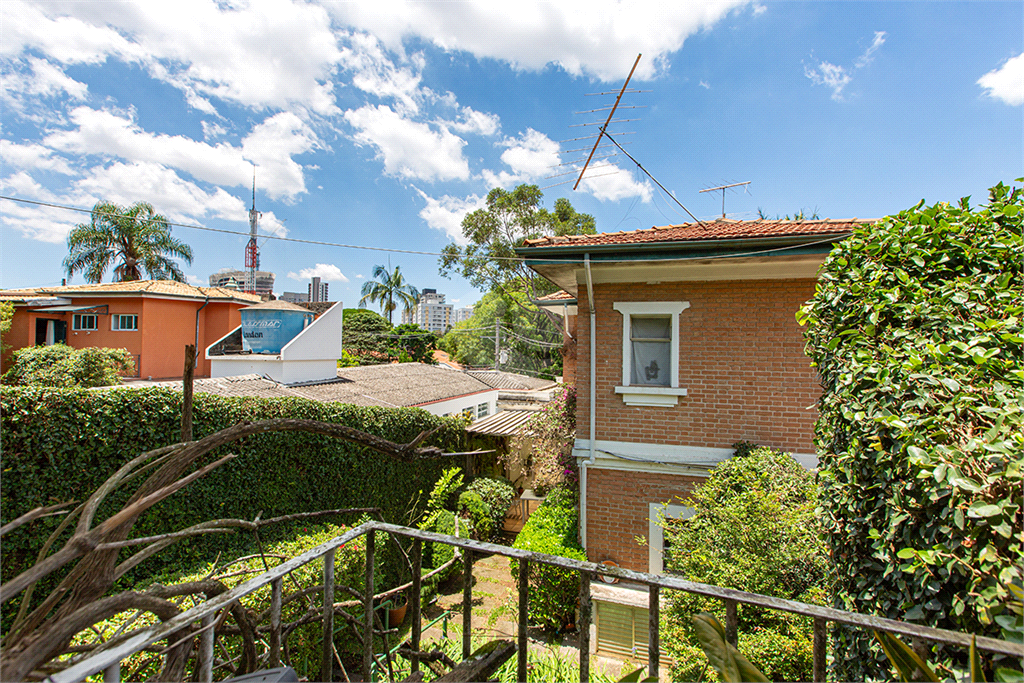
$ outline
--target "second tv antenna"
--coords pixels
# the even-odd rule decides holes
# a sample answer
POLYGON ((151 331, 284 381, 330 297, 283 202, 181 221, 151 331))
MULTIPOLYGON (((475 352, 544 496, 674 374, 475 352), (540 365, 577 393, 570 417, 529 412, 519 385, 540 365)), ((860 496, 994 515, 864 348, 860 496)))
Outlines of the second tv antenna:
POLYGON ((726 191, 731 188, 749 185, 753 181, 744 181, 746 182, 741 182, 724 185, 716 187, 707 188, 699 191, 699 193, 718 191, 722 191, 722 218, 726 218, 725 205, 725 199, 726 191))

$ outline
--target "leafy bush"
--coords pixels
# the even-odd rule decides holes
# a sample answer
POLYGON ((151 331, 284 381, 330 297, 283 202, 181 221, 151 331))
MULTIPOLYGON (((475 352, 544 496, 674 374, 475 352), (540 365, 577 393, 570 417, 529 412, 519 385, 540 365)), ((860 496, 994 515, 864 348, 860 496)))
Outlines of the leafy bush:
MULTIPOLYGON (((454 511, 456 493, 463 483, 464 478, 459 467, 453 467, 443 471, 435 483, 427 502, 426 509, 419 525, 420 529, 437 533, 461 537, 469 537, 469 531, 464 524, 459 524, 454 511)), ((432 542, 424 544, 424 566, 436 569, 454 557, 454 546, 432 542)), ((437 580, 442 580, 456 571, 461 571, 461 563, 455 563, 450 570, 439 576, 437 580)))
POLYGON ((493 534, 493 523, 483 499, 478 493, 471 491, 465 491, 460 495, 458 505, 460 515, 468 520, 472 530, 472 537, 479 540, 489 541, 493 534))
POLYGON ((574 387, 564 387, 552 400, 533 415, 513 438, 508 450, 503 453, 502 459, 507 462, 508 458, 519 458, 525 451, 528 460, 518 463, 527 477, 533 479, 533 488, 540 495, 565 480, 575 483, 578 479, 577 465, 572 454, 576 431, 576 392, 574 387))
MULTIPOLYGON (((1024 551, 1021 454, 1024 450, 1024 367, 1021 284, 1024 194, 1000 184, 990 190, 990 204, 971 210, 966 198, 957 205, 918 206, 856 229, 853 235, 835 247, 822 268, 816 292, 797 317, 806 327, 806 350, 819 370, 823 387, 815 436, 821 468, 821 518, 836 567, 834 603, 836 607, 999 638, 995 617, 1005 614, 1011 581, 1020 580, 1024 551)), ((886 676, 888 666, 867 632, 839 629, 835 674, 845 679, 886 676)))
MULTIPOLYGON (((135 534, 142 536, 172 532, 209 519, 232 517, 252 519, 262 512, 263 519, 298 512, 356 507, 379 507, 385 520, 405 524, 420 491, 429 490, 440 475, 444 460, 403 463, 371 450, 322 435, 297 432, 278 432, 249 437, 228 447, 239 456, 160 504, 136 523, 135 534)), ((0 503, 0 514, 5 522, 35 507, 59 501, 83 498, 130 458, 143 451, 176 442, 180 436, 181 392, 155 388, 97 391, 2 387, 0 391, 0 428, 3 434, 4 491, 0 503)), ((197 393, 194 403, 194 434, 199 438, 247 419, 294 418, 340 423, 398 442, 407 442, 426 429, 443 426, 430 442, 458 452, 464 433, 459 422, 414 409, 396 409, 320 403, 303 399, 226 398, 197 393)), ((250 534, 185 539, 142 565, 126 578, 132 582, 165 566, 185 571, 220 552, 240 554, 254 545, 250 534)), ((60 521, 50 517, 9 533, 3 539, 2 574, 4 582, 30 565, 44 540, 60 521)), ((126 497, 119 492, 99 509, 97 524, 125 503, 126 497)), ((260 534, 265 542, 282 537, 288 530, 271 527, 260 534)), ((396 561, 383 568, 382 583, 396 578, 396 561)), ((210 453, 211 459, 225 455, 227 448, 210 453)))
POLYGON ((31 346, 14 351, 12 367, 3 376, 3 383, 10 385, 31 385, 49 387, 99 387, 121 384, 120 375, 134 373, 134 359, 126 349, 91 347, 76 349, 60 343, 47 346, 31 346))
POLYGON ((489 537, 480 537, 484 540, 491 540, 503 531, 505 517, 515 497, 515 491, 508 479, 485 477, 477 477, 466 487, 466 491, 478 494, 481 498, 490 523, 491 533, 489 537))
MULTIPOLYGON (((550 554, 586 562, 586 555, 578 541, 578 493, 574 488, 564 485, 554 489, 543 503, 529 518, 517 537, 513 547, 534 552, 550 554)), ((529 569, 529 615, 532 622, 544 626, 557 629, 573 623, 579 590, 579 577, 577 572, 531 562, 529 569)), ((519 562, 512 559, 510 563, 513 580, 518 580, 519 562)))
MULTIPOLYGON (((816 522, 817 489, 812 475, 786 454, 770 448, 739 444, 735 455, 714 468, 705 483, 694 490, 686 504, 695 509, 692 518, 676 523, 665 523, 665 536, 669 546, 665 560, 667 571, 690 580, 772 596, 815 603, 823 602, 827 560, 822 533, 816 522)), ((739 649, 772 680, 811 680, 812 654, 809 619, 743 605, 738 611, 739 649)), ((690 617, 706 611, 724 621, 724 608, 718 600, 682 593, 672 593, 666 610, 664 643, 676 662, 673 673, 676 680, 694 680, 708 663, 695 638, 690 617)))

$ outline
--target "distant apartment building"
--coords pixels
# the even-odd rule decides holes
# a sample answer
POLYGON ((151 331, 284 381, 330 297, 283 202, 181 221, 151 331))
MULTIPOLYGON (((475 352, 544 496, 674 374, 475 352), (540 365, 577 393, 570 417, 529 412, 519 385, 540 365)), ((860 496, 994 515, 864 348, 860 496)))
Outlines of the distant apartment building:
POLYGON ((425 329, 442 334, 455 323, 453 304, 445 304, 445 295, 437 293, 436 289, 422 289, 418 303, 412 311, 403 311, 402 322, 416 324, 425 329))
POLYGON ((299 292, 283 292, 279 298, 284 301, 296 304, 299 304, 308 302, 308 294, 299 292))
POLYGON ((320 277, 313 277, 307 289, 307 297, 306 302, 314 303, 317 302, 325 302, 329 301, 328 294, 328 283, 322 282, 320 277))
MULTIPOLYGON (((246 271, 228 268, 224 268, 211 275, 209 281, 211 287, 218 287, 238 291, 245 291, 246 271)), ((275 273, 264 271, 256 271, 256 293, 265 298, 272 293, 275 279, 275 273)))
POLYGON ((461 323, 468 320, 473 316, 474 307, 472 306, 457 309, 455 309, 453 324, 461 323))

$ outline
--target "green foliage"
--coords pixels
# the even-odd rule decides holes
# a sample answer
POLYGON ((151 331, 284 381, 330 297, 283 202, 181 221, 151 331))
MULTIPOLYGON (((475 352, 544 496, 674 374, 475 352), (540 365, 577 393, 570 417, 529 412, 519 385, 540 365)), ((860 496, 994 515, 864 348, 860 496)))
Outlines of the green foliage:
POLYGON ((387 350, 388 342, 386 335, 390 334, 392 326, 387 320, 376 312, 360 308, 346 308, 343 312, 343 367, 384 363, 388 358, 387 350))
MULTIPOLYGON (((463 484, 464 478, 460 468, 452 467, 443 471, 437 480, 429 496, 424 515, 419 525, 420 529, 437 533, 467 538, 470 534, 465 524, 459 524, 453 509, 456 503, 456 493, 463 484)), ((454 557, 454 546, 438 543, 426 543, 423 548, 424 558, 424 566, 436 569, 454 557)), ((461 568, 461 564, 455 563, 450 570, 438 578, 438 582, 461 568)))
POLYGON ((367 302, 380 304, 382 312, 386 313, 389 325, 393 323, 393 313, 400 303, 404 305, 404 310, 409 311, 414 308, 419 298, 419 291, 406 281, 397 265, 392 271, 381 265, 374 265, 372 279, 364 283, 361 290, 360 308, 364 308, 367 302))
POLYGON ((433 351, 437 349, 438 335, 415 324, 403 324, 395 327, 391 332, 392 336, 388 338, 389 345, 388 352, 389 356, 402 362, 417 362, 431 364, 437 363, 433 356, 433 351), (408 357, 407 361, 402 357, 408 357))
MULTIPOLYGON (((816 431, 821 487, 821 519, 836 566, 835 606, 949 629, 999 637, 996 617, 1005 614, 1010 597, 1009 585, 1020 578, 1024 552, 1022 525, 1022 479, 1024 367, 1021 285, 1024 194, 1001 184, 991 189, 990 204, 972 210, 965 198, 957 205, 918 206, 864 227, 835 247, 822 268, 815 296, 797 315, 806 326, 807 352, 819 370, 823 388, 816 431)), ((836 675, 850 679, 884 676, 885 662, 864 632, 838 629, 836 675)), ((962 652, 955 654, 960 667, 966 664, 962 652)))
POLYGON ((526 462, 518 462, 527 477, 533 477, 533 489, 540 495, 565 480, 574 485, 578 480, 578 469, 572 453, 576 432, 576 388, 565 386, 552 400, 537 411, 512 439, 509 449, 503 452, 501 458, 507 462, 511 458, 522 458, 525 452, 526 462))
MULTIPOLYGON (((772 596, 815 603, 823 602, 827 562, 825 547, 815 517, 818 490, 811 475, 786 454, 770 448, 738 443, 736 455, 718 465, 703 484, 693 491, 685 504, 693 508, 695 514, 683 522, 663 524, 669 548, 665 558, 666 570, 690 580, 772 596)), ((811 680, 812 648, 809 619, 746 606, 739 610, 739 638, 743 652, 760 654, 755 660, 772 680, 811 680)), ((721 602, 690 594, 673 594, 665 618, 665 643, 676 662, 673 673, 677 679, 698 675, 704 664, 691 623, 692 616, 701 613, 725 614, 721 602)))
MULTIPOLYGON (((561 486, 554 489, 543 503, 529 518, 517 537, 513 547, 539 553, 544 553, 579 560, 586 561, 586 555, 578 541, 578 493, 574 487, 561 486)), ((573 622, 579 589, 579 576, 576 572, 534 562, 529 566, 529 616, 533 623, 556 629, 560 629, 573 622)), ((518 581, 519 563, 513 559, 510 564, 513 579, 518 581)))
POLYGON ((726 683, 761 682, 767 683, 768 679, 727 641, 725 629, 712 614, 702 613, 692 616, 695 635, 709 662, 715 669, 720 679, 726 683))
POLYGON ((60 343, 47 346, 32 346, 17 350, 14 354, 11 368, 2 376, 2 383, 10 385, 16 385, 69 388, 74 387, 99 387, 121 384, 120 375, 134 373, 134 358, 126 349, 91 347, 76 349, 60 343))
POLYGON ((491 530, 491 535, 487 537, 479 536, 483 540, 492 540, 503 531, 505 517, 515 497, 515 490, 509 481, 505 479, 485 477, 477 477, 466 487, 466 491, 479 495, 485 508, 491 530))
MULTIPOLYGON (((264 519, 299 512, 355 507, 379 507, 385 520, 403 525, 420 490, 430 490, 441 473, 444 460, 403 463, 365 448, 325 436, 298 432, 278 432, 249 437, 210 454, 211 460, 231 452, 240 455, 146 513, 135 526, 135 536, 163 534, 211 519, 232 517, 252 519, 261 512, 264 519)), ((0 388, 0 428, 4 436, 4 493, 0 501, 0 514, 5 522, 37 506, 75 499, 82 500, 119 467, 140 452, 179 441, 182 393, 157 388, 98 391, 5 387, 0 388)), ((404 444, 434 426, 443 425, 430 443, 458 452, 464 433, 459 421, 437 417, 416 409, 392 409, 323 403, 301 399, 226 398, 197 393, 194 399, 194 433, 197 439, 241 421, 275 418, 311 419, 348 425, 404 444)), ((239 554, 252 548, 254 539, 247 534, 196 538, 182 541, 143 564, 127 579, 132 582, 163 567, 186 570, 222 551, 239 554)), ((2 577, 5 582, 31 564, 44 540, 60 521, 50 517, 12 532, 3 538, 2 577)), ((125 503, 128 491, 117 492, 99 509, 97 524, 125 503)), ((267 542, 281 537, 288 530, 269 526, 260 536, 267 542)), ((397 576, 396 561, 384 566, 381 585, 397 576)))
POLYGON ((494 533, 493 523, 487 507, 478 493, 471 491, 465 491, 459 496, 458 507, 461 516, 468 520, 472 531, 472 537, 479 540, 489 541, 494 533))
POLYGON ((185 282, 184 274, 173 257, 179 258, 191 265, 193 253, 189 246, 171 235, 171 226, 165 217, 155 213, 152 204, 140 201, 128 207, 122 207, 111 202, 99 201, 92 210, 90 223, 77 225, 67 236, 69 254, 62 263, 69 277, 78 271, 84 271, 87 282, 100 283, 111 262, 118 261, 114 269, 114 282, 141 280, 143 269, 151 280, 169 279, 185 282))
MULTIPOLYGON (((879 643, 885 655, 893 665, 899 675, 899 679, 905 683, 917 680, 926 680, 938 683, 939 679, 931 668, 907 645, 903 641, 889 633, 875 630, 873 633, 875 638, 879 643)), ((972 637, 972 653, 974 644, 972 637)))
POLYGON ((0 302, 0 353, 5 353, 10 346, 2 336, 9 332, 12 324, 14 312, 14 305, 10 302, 0 302))

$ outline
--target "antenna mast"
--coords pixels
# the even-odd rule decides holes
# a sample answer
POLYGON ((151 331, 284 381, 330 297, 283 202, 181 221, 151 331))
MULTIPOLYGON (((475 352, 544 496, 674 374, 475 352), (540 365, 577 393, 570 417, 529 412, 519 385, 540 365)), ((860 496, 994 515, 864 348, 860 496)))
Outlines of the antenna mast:
POLYGON ((722 191, 722 218, 726 218, 725 205, 725 198, 726 190, 735 187, 744 186, 749 185, 751 181, 747 181, 743 182, 735 183, 716 187, 707 188, 699 191, 701 193, 716 191, 722 191))
POLYGON ((252 207, 249 212, 250 234, 250 239, 245 250, 245 261, 246 273, 244 291, 248 293, 256 293, 256 272, 259 267, 259 252, 257 240, 257 227, 258 219, 262 214, 255 209, 255 164, 253 170, 253 184, 252 207))

